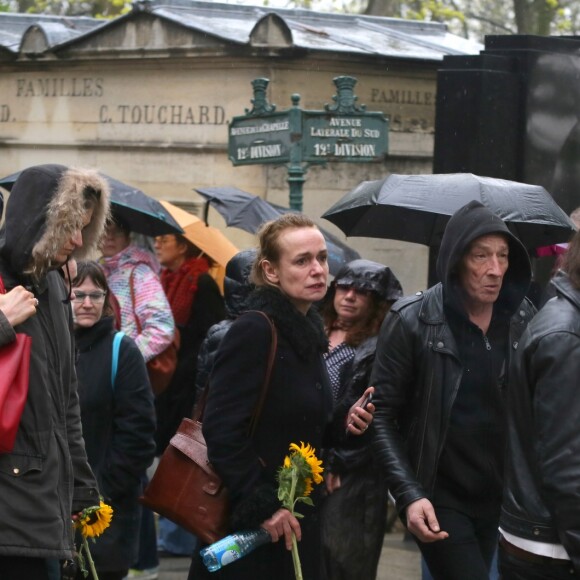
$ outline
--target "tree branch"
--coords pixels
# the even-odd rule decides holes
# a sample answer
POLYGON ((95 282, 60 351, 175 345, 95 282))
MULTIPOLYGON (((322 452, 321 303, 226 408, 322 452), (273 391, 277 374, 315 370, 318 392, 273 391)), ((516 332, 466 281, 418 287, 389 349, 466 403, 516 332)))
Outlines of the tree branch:
POLYGON ((489 24, 494 27, 514 35, 517 32, 505 24, 473 13, 466 13, 466 17, 483 22, 489 24))

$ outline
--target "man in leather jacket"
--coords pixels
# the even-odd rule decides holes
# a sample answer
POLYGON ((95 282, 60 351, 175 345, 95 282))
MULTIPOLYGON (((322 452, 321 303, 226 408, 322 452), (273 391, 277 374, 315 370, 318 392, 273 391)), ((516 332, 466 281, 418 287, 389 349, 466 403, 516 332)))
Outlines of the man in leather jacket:
POLYGON ((564 270, 557 273, 552 282, 556 296, 546 304, 524 333, 513 366, 513 378, 508 397, 508 446, 510 461, 506 467, 504 497, 500 521, 500 569, 505 580, 570 578, 580 576, 580 398, 577 393, 580 374, 580 238, 577 232, 565 256, 564 270))
POLYGON ((398 511, 416 540, 434 578, 448 580, 487 580, 491 561, 497 544, 497 529, 501 502, 505 440, 504 417, 504 394, 510 357, 517 348, 521 334, 534 313, 534 308, 525 298, 531 279, 531 269, 526 250, 501 219, 474 200, 456 212, 446 227, 437 262, 437 272, 441 282, 425 291, 397 301, 381 327, 371 382, 375 387, 375 433, 373 449, 386 474, 388 488, 396 501, 398 511))

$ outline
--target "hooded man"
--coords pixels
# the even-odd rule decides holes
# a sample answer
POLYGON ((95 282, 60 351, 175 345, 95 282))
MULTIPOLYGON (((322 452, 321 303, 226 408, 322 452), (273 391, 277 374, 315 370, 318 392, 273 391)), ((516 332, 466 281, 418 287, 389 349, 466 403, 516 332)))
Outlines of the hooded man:
POLYGON ((474 200, 457 211, 449 221, 442 240, 437 266, 440 282, 426 291, 399 301, 392 307, 381 328, 371 380, 376 389, 374 402, 376 406, 373 449, 386 474, 388 488, 395 499, 398 511, 416 540, 434 578, 448 580, 487 580, 491 561, 497 544, 497 531, 502 493, 503 458, 505 447, 504 416, 504 395, 510 358, 524 329, 534 314, 534 308, 525 297, 531 278, 531 269, 526 250, 501 219, 474 200))
POLYGON ((73 558, 73 539, 71 517, 85 508, 99 503, 99 495, 94 477, 88 464, 82 437, 74 360, 71 307, 68 299, 70 292, 63 279, 61 268, 71 257, 82 258, 95 250, 110 209, 108 183, 95 170, 73 169, 58 165, 39 165, 24 170, 15 183, 6 206, 5 222, 0 232, 0 274, 7 291, 17 288, 32 295, 34 307, 32 314, 12 328, 4 314, 0 311, 0 326, 11 330, 0 335, 3 344, 15 341, 15 333, 24 333, 32 338, 28 395, 12 452, 0 455, 0 576, 3 580, 48 579, 46 560, 73 558))

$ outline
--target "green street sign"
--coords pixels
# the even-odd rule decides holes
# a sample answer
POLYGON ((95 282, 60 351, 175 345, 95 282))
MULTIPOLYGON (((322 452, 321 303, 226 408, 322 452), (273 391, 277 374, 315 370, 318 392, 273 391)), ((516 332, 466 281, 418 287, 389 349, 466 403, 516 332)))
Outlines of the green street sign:
POLYGON ((228 155, 234 165, 260 164, 287 164, 290 195, 290 208, 302 211, 302 186, 305 180, 306 168, 312 164, 323 164, 330 161, 351 162, 370 162, 383 160, 388 151, 389 122, 381 112, 367 112, 365 106, 356 104, 357 98, 354 94, 354 87, 357 81, 354 77, 342 76, 333 79, 338 92, 333 97, 334 105, 325 105, 324 111, 308 111, 300 108, 300 95, 292 94, 292 108, 282 112, 276 112, 276 106, 268 103, 265 93, 270 80, 263 78, 253 79, 252 84, 254 91, 253 108, 244 115, 234 117, 229 125, 228 155))
POLYGON ((290 157, 290 147, 291 143, 289 117, 287 112, 281 112, 258 117, 239 116, 233 118, 229 126, 228 156, 234 165, 238 165, 262 163, 273 163, 280 164, 288 162, 290 157))
POLYGON ((319 163, 329 161, 364 162, 380 161, 388 151, 388 123, 381 113, 374 114, 370 113, 340 115, 324 112, 304 111, 302 143, 303 151, 303 160, 312 163, 319 163))

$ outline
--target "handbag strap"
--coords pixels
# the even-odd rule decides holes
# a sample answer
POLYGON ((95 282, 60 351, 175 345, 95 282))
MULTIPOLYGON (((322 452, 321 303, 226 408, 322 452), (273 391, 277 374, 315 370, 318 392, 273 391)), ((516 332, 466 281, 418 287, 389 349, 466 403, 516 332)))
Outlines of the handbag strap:
MULTIPOLYGON (((268 315, 261 311, 257 310, 251 310, 247 313, 253 312, 262 315, 269 323, 271 331, 271 340, 267 367, 259 398, 253 411, 248 432, 251 437, 254 434, 257 427, 268 392, 272 372, 275 360, 277 349, 277 332, 274 324, 268 315)), ((209 378, 199 403, 196 408, 193 419, 202 421, 203 414, 209 390, 209 378)))
POLYGON ((6 294, 6 290, 1 276, 0 277, 0 294, 6 294))
POLYGON ((254 410, 250 424, 249 432, 250 436, 254 434, 256 430, 269 389, 269 385, 277 351, 277 331, 271 319, 263 311, 250 311, 260 313, 269 323, 271 330, 271 342, 266 373, 262 387, 260 397, 254 410))
POLYGON ((115 391, 115 381, 117 373, 119 355, 120 345, 124 334, 121 330, 115 334, 112 347, 112 357, 111 378, 111 382, 112 390, 115 391))
POLYGON ((129 285, 131 298, 132 312, 133 316, 134 316, 137 328, 137 334, 141 334, 142 328, 140 321, 135 308, 135 294, 133 276, 135 271, 136 265, 131 271, 129 279, 129 285))

